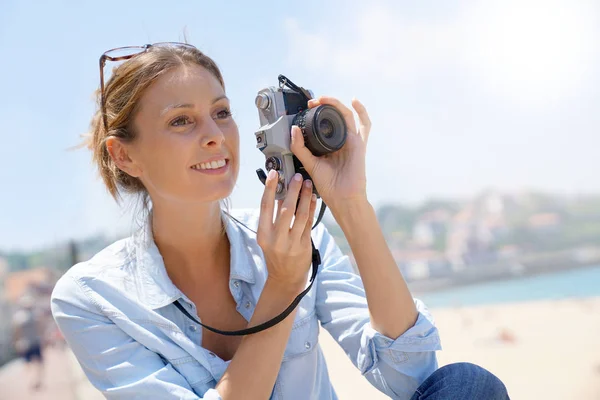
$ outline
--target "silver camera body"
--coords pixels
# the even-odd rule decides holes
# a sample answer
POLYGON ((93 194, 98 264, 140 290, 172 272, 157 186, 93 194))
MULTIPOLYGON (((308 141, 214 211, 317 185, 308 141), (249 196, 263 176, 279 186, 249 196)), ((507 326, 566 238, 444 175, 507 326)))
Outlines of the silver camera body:
MULTIPOLYGON (((276 192, 276 199, 283 199, 287 195, 288 185, 295 174, 299 173, 303 175, 303 179, 312 179, 296 156, 291 152, 291 129, 293 125, 298 125, 305 139, 305 144, 314 156, 322 156, 339 150, 345 142, 347 134, 346 127, 343 117, 334 107, 323 105, 308 109, 308 100, 313 97, 312 91, 297 87, 280 74, 280 87, 269 87, 259 90, 255 100, 261 127, 255 132, 257 147, 266 157, 265 168, 269 171, 274 168, 278 173, 279 180, 276 192), (284 88, 285 84, 289 85, 291 89, 284 88)), ((313 192, 319 196, 314 185, 313 192)))

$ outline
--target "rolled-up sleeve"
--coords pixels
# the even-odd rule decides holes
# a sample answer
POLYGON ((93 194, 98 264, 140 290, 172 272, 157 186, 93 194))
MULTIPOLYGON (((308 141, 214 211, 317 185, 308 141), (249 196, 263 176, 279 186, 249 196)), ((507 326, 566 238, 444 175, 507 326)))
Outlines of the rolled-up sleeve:
POLYGON ((376 331, 370 324, 370 317, 363 284, 361 279, 354 271, 348 257, 343 255, 333 238, 324 227, 320 227, 317 236, 323 265, 317 276, 317 314, 321 324, 341 346, 353 363, 373 386, 393 399, 409 399, 421 383, 438 368, 435 351, 442 350, 438 331, 430 314, 421 300, 414 300, 418 311, 418 318, 414 325, 398 338, 392 339, 376 331))
MULTIPOLYGON (((166 363, 159 355, 134 340, 99 311, 87 297, 80 286, 73 277, 65 275, 58 282, 53 291, 51 301, 52 315, 90 382, 108 399, 201 399, 194 392, 184 377, 176 371, 170 363, 166 363)), ((217 400, 221 398, 216 390, 212 389, 204 394, 204 399, 217 400)))

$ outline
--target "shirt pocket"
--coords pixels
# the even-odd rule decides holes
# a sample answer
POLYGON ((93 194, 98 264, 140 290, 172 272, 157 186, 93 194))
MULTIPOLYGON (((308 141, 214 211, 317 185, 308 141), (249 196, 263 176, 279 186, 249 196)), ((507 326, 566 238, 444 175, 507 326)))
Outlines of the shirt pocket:
POLYGON ((190 356, 178 358, 168 360, 179 373, 185 378, 196 394, 203 396, 206 391, 216 386, 216 382, 211 373, 194 358, 190 356))
POLYGON ((295 321, 284 353, 283 362, 299 357, 304 356, 312 352, 318 344, 319 326, 318 320, 314 311, 312 313, 301 319, 295 321))

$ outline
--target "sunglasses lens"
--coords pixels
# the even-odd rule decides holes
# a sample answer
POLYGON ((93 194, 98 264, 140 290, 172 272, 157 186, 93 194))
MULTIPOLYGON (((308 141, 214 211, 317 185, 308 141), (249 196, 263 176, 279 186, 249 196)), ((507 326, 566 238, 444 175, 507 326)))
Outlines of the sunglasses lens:
POLYGON ((139 46, 135 46, 137 47, 126 47, 113 49, 106 52, 105 55, 109 58, 116 58, 129 57, 140 53, 143 52, 144 48, 139 46))

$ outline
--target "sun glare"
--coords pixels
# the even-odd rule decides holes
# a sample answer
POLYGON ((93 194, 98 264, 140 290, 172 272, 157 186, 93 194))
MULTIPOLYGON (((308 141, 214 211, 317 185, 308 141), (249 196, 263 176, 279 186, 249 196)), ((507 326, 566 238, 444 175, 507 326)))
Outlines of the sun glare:
POLYGON ((466 56, 475 73, 481 76, 487 85, 493 90, 516 97, 523 102, 534 103, 553 101, 579 87, 586 73, 590 71, 593 56, 598 44, 598 28, 595 20, 598 7, 591 3, 585 8, 585 1, 559 1, 514 0, 497 3, 482 2, 482 6, 473 12, 472 17, 474 29, 470 29, 473 35, 467 40, 466 56))

